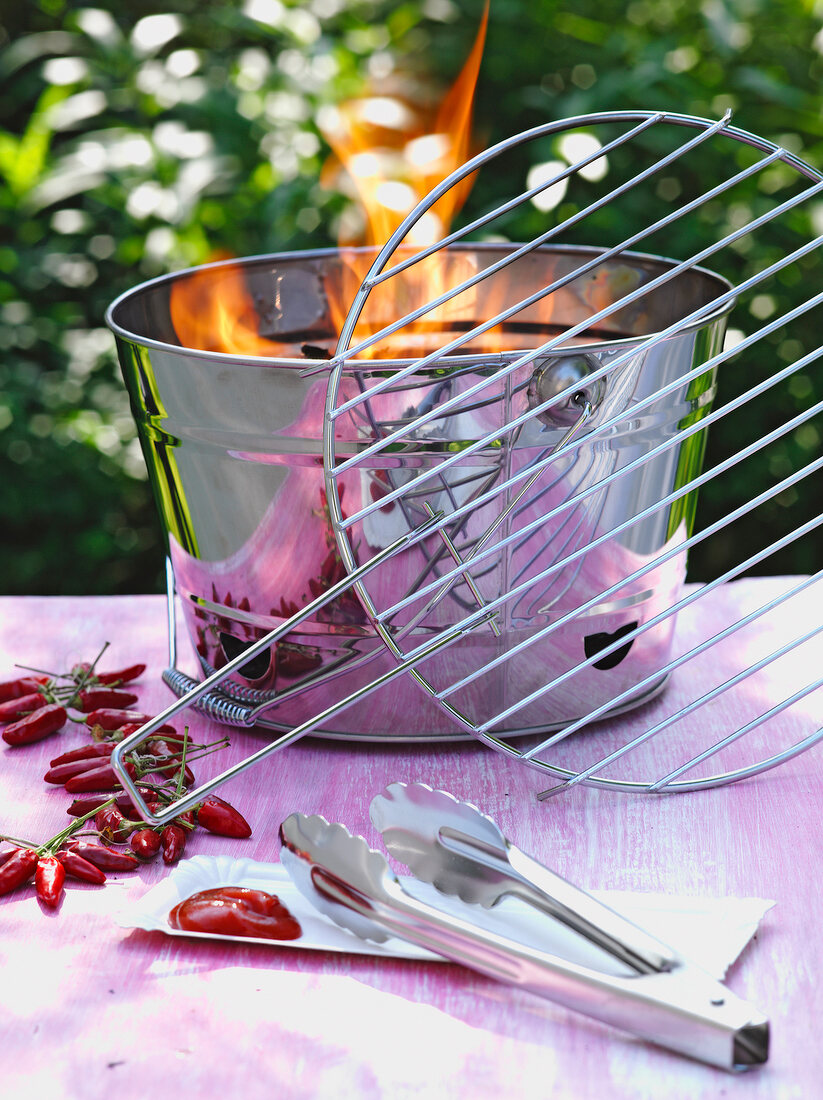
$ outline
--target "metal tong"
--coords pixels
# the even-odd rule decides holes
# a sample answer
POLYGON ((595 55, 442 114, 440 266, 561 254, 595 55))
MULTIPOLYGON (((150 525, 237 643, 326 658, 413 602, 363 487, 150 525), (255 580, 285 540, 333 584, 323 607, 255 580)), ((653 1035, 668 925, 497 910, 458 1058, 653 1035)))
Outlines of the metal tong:
POLYGON ((381 942, 395 935, 499 981, 509 983, 657 1044, 726 1070, 742 1070, 767 1061, 770 1028, 767 1018, 695 964, 512 845, 489 817, 445 792, 420 784, 394 783, 371 803, 371 818, 391 854, 408 865, 417 878, 466 903, 457 916, 413 897, 392 871, 384 856, 345 828, 322 817, 292 814, 280 825, 281 859, 299 890, 323 913, 361 938, 381 942), (515 896, 561 924, 614 961, 609 972, 563 958, 534 943, 523 943, 477 925, 472 912, 476 905, 490 908, 508 896, 515 896))

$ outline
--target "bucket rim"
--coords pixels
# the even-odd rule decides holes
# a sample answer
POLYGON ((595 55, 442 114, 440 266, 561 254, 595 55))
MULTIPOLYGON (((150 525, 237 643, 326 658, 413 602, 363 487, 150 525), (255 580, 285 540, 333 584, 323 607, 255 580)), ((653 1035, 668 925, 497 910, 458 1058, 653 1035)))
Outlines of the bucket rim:
MULTIPOLYGON (((143 348, 235 366, 252 365, 268 365, 302 371, 308 368, 323 368, 323 360, 289 356, 262 356, 215 351, 178 344, 133 332, 114 319, 116 312, 135 297, 201 272, 241 266, 245 267, 277 261, 320 260, 338 257, 342 254, 377 256, 380 250, 378 246, 334 247, 299 249, 229 258, 168 272, 136 284, 120 294, 107 307, 104 317, 105 323, 117 339, 143 348)), ((658 333, 652 332, 639 336, 617 337, 555 348, 552 356, 577 355, 595 352, 605 347, 623 349, 640 346, 658 333)), ((463 367, 501 363, 528 354, 529 348, 506 351, 447 355, 439 359, 437 363, 463 367)), ((344 369, 384 372, 405 367, 415 362, 417 355, 403 358, 354 358, 344 361, 344 369)), ((706 327, 731 313, 738 299, 733 298, 696 320, 683 324, 678 333, 695 331, 706 327)), ((539 245, 533 252, 590 256, 607 253, 608 248, 575 244, 539 245)), ((490 252, 521 247, 518 242, 462 242, 448 247, 453 252, 490 252)), ((623 259, 667 267, 677 266, 681 261, 655 254, 626 250, 612 258, 616 261, 623 259)), ((695 263, 680 274, 684 276, 696 274, 717 284, 718 292, 725 293, 734 287, 723 275, 695 263)))

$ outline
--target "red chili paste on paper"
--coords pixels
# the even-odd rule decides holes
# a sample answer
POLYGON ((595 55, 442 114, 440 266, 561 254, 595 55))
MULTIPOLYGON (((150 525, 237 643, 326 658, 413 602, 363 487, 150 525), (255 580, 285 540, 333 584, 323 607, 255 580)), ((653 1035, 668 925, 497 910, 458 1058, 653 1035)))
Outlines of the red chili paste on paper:
POLYGON ((171 910, 168 920, 171 927, 181 930, 225 935, 278 940, 292 940, 301 937, 302 930, 298 922, 276 896, 260 890, 232 886, 215 888, 199 892, 186 899, 171 910))

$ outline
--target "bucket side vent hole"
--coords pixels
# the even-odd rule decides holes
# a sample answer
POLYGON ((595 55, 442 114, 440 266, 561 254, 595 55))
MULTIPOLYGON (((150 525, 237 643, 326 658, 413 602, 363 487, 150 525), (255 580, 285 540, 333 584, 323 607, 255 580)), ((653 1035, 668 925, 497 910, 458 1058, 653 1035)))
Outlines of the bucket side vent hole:
MULTIPOLYGON (((584 637, 584 650, 586 658, 591 658, 614 642, 637 629, 639 622, 634 621, 619 628, 613 632, 600 632, 591 634, 584 637)), ((592 667, 599 670, 608 670, 618 666, 628 655, 636 639, 632 639, 624 645, 619 647, 598 661, 594 662, 592 667)))
MULTIPOLYGON (((239 668, 239 674, 244 678, 251 681, 259 680, 268 673, 271 661, 271 651, 264 651, 239 668)), ((245 642, 226 632, 220 632, 219 639, 225 655, 230 661, 255 643, 251 641, 245 642)))

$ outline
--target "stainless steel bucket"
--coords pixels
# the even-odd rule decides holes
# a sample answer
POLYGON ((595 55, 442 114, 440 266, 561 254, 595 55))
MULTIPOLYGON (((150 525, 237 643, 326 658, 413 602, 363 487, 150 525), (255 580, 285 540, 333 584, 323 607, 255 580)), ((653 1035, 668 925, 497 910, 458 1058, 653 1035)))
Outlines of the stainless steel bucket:
MULTIPOLYGON (((185 623, 205 674, 280 623, 344 574, 324 496, 322 437, 326 387, 324 374, 302 375, 310 357, 333 351, 337 333, 328 295, 345 281, 340 252, 328 250, 254 257, 182 272, 138 286, 115 301, 107 311, 162 522, 185 623), (254 303, 256 328, 270 343, 271 355, 241 355, 181 346, 169 312, 174 285, 195 278, 210 289, 240 278, 254 303)), ((474 578, 486 599, 558 564, 558 569, 506 605, 499 638, 487 628, 475 630, 440 657, 450 681, 569 612, 663 554, 663 562, 581 613, 507 665, 466 691, 498 710, 594 655, 622 632, 648 621, 675 601, 685 578, 685 553, 664 554, 684 541, 693 527, 694 493, 661 508, 656 503, 700 472, 705 433, 694 434, 601 489, 599 483, 707 415, 715 391, 712 374, 678 387, 676 381, 721 348, 729 305, 648 350, 643 340, 711 302, 729 286, 710 272, 693 268, 613 315, 610 326, 523 367, 481 403, 413 432, 394 458, 356 467, 344 482, 344 509, 374 499, 544 400, 551 387, 575 377, 595 410, 573 454, 552 466, 508 524, 525 532, 474 578), (636 347, 636 355, 586 391, 585 375, 636 347), (647 509, 650 513, 588 552, 594 539, 647 509), (674 389, 633 415, 633 405, 670 384, 674 389), (618 415, 620 424, 599 435, 596 426, 618 415)), ((222 685, 241 700, 281 699, 264 723, 276 729, 291 729, 394 663, 351 590, 222 685)), ((426 506, 447 511, 481 496, 499 477, 533 463, 564 436, 575 409, 566 407, 526 422, 516 433, 452 466, 448 474, 363 519, 351 538, 375 551, 420 522, 426 506)), ((470 386, 493 366, 547 340, 545 325, 525 311, 510 326, 508 350, 455 355, 377 395, 368 415, 350 418, 340 452, 353 454, 387 425, 394 428, 470 386)), ((501 732, 510 735, 559 728, 644 679, 667 662, 674 624, 670 616, 609 656, 576 671, 549 696, 521 709, 501 732)), ((460 736, 452 722, 409 680, 402 676, 360 708, 345 710, 323 735, 377 741, 424 740, 460 736)), ((552 296, 552 330, 560 332, 673 267, 670 260, 624 253, 571 280, 552 296)), ((387 602, 430 582, 449 562, 442 542, 433 536, 381 565, 369 587, 387 602)), ((520 298, 574 270, 599 250, 556 246, 537 250, 503 272, 520 298)), ((473 606, 468 587, 457 585, 414 630, 424 638, 473 606)), ((345 382, 358 393, 414 358, 349 362, 345 382)), ((456 247, 462 265, 482 271, 514 247, 494 244, 456 247)), ((496 276, 481 283, 470 316, 449 319, 458 328, 498 312, 481 297, 495 292, 496 276)), ((459 534, 467 545, 500 511, 480 504, 461 522, 459 534)), ((634 707, 661 689, 662 679, 630 700, 634 707)))

